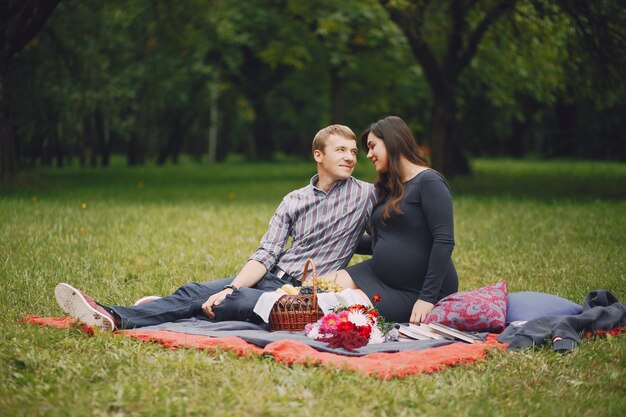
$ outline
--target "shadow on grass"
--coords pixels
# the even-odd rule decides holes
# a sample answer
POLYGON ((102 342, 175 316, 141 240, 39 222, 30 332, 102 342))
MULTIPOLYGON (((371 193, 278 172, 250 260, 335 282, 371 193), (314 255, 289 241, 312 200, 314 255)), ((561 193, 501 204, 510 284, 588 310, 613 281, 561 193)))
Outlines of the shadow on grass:
MULTIPOLYGON (((0 197, 9 199, 86 200, 119 200, 142 203, 175 203, 179 201, 222 201, 227 200, 243 202, 264 201, 276 203, 288 192, 306 185, 316 169, 311 162, 257 163, 234 162, 212 165, 188 163, 158 167, 154 166, 130 167, 121 164, 105 168, 36 168, 22 172, 13 183, 0 185, 0 197)), ((613 162, 509 160, 499 159, 478 159, 473 162, 473 176, 455 178, 451 183, 455 197, 501 197, 550 201, 557 200, 617 200, 626 198, 626 164, 613 162)), ((368 181, 374 181, 375 173, 370 163, 360 162, 354 175, 368 181)))
POLYGON ((473 176, 456 178, 450 183, 456 196, 494 197, 503 197, 540 200, 618 200, 626 198, 626 164, 615 162, 579 161, 500 160, 477 159, 472 164, 474 172, 473 176))
POLYGON ((162 202, 193 201, 234 200, 254 201, 279 199, 287 192, 307 184, 310 178, 315 172, 315 165, 303 163, 236 163, 213 164, 212 165, 189 163, 159 167, 154 166, 132 167, 117 165, 106 168, 99 167, 91 168, 70 167, 61 169, 51 168, 38 168, 22 172, 13 183, 0 186, 0 195, 4 198, 31 198, 52 200, 79 199, 105 199, 141 202, 162 202))

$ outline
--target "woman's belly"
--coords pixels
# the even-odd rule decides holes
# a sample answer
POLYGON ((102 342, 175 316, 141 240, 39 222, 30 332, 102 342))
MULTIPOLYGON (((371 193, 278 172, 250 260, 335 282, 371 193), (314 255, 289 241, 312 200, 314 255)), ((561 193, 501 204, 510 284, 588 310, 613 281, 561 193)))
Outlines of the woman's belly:
POLYGON ((430 246, 428 246, 428 251, 411 248, 406 245, 390 245, 383 242, 378 242, 373 253, 372 261, 372 267, 377 276, 386 284, 394 288, 419 291, 423 283, 427 270, 430 253, 430 246))

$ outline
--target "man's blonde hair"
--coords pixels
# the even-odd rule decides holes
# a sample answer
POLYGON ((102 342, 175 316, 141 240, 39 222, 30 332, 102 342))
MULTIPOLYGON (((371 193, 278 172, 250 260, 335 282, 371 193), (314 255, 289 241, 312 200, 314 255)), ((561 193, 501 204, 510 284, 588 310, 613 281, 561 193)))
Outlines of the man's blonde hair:
POLYGON ((319 150, 323 152, 326 145, 327 140, 331 135, 335 135, 340 136, 344 138, 352 140, 357 141, 356 137, 354 133, 349 127, 343 125, 335 124, 326 127, 317 132, 313 140, 312 147, 312 151, 319 150))

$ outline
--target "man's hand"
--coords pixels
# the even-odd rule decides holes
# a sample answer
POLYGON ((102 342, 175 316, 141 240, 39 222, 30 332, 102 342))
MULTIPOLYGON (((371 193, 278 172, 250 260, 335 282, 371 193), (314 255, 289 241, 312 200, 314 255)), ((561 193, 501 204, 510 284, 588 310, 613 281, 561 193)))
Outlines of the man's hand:
POLYGON ((233 290, 229 288, 221 291, 221 292, 214 294, 208 298, 208 300, 202 305, 202 309, 207 316, 212 319, 216 317, 211 307, 220 305, 227 295, 232 294, 233 290))
POLYGON ((425 320, 428 315, 430 314, 434 307, 434 304, 422 300, 418 300, 413 306, 412 313, 410 319, 410 323, 418 324, 425 320))

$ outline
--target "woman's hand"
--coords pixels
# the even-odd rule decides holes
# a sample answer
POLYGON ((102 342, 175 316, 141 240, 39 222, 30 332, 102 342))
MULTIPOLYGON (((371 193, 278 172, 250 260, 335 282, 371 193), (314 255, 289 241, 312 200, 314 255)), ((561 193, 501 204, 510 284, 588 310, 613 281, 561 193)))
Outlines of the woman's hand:
POLYGON ((417 300, 413 307, 410 319, 410 323, 418 324, 425 320, 428 315, 430 314, 434 307, 434 304, 421 300, 417 300))
POLYGON ((232 294, 233 290, 229 288, 210 296, 206 302, 202 305, 202 309, 205 314, 210 318, 215 318, 215 314, 212 310, 212 307, 220 305, 227 295, 232 294))

